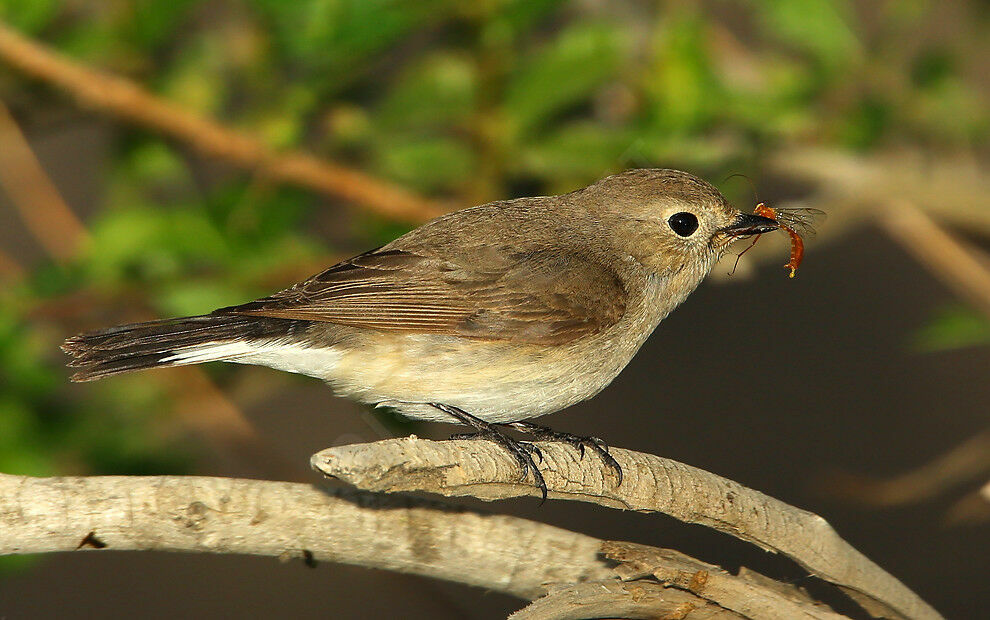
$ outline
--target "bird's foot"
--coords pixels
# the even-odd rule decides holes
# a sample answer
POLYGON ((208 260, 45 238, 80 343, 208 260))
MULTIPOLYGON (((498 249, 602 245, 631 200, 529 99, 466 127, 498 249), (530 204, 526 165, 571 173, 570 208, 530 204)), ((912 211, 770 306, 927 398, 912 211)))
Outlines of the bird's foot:
POLYGON ((622 468, 610 453, 608 445, 600 438, 592 436, 581 436, 565 432, 555 431, 549 428, 527 422, 514 422, 503 425, 525 434, 532 436, 535 440, 554 441, 567 443, 575 447, 583 458, 587 447, 597 454, 607 467, 614 472, 620 485, 623 478, 622 468))
POLYGON ((460 422, 476 429, 474 433, 461 433, 452 435, 450 439, 482 439, 491 441, 503 447, 515 458, 521 470, 523 480, 531 472, 536 486, 540 489, 542 496, 542 501, 546 501, 548 491, 545 480, 535 461, 534 456, 542 462, 543 456, 539 448, 533 443, 514 439, 506 435, 494 425, 472 415, 456 407, 437 403, 430 403, 435 407, 454 417, 460 422))

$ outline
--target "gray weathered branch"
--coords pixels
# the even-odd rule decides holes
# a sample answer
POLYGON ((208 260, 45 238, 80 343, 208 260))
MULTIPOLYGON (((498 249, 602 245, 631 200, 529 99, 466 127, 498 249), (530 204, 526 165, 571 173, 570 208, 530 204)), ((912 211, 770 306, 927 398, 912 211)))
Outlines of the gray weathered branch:
POLYGON ((614 578, 615 574, 599 557, 601 540, 525 519, 462 510, 425 500, 346 491, 324 491, 306 484, 206 477, 86 477, 36 478, 0 474, 0 555, 97 549, 150 550, 246 554, 331 561, 415 574, 478 586, 530 600, 545 593, 548 585, 614 578))
POLYGON ((590 618, 612 618, 656 620, 744 620, 744 616, 687 592, 665 587, 659 584, 646 582, 624 582, 614 579, 555 587, 548 595, 539 599, 510 616, 510 620, 582 620, 590 618))
MULTIPOLYGON (((713 474, 657 456, 613 448, 612 453, 626 473, 622 485, 593 459, 580 460, 576 451, 562 444, 539 443, 544 456, 542 468, 551 498, 584 501, 614 508, 665 513, 684 522, 702 524, 770 550, 784 554, 815 575, 840 587, 876 617, 939 618, 939 614, 908 588, 844 541, 823 518, 713 474)), ((450 496, 468 495, 488 500, 540 494, 538 489, 527 481, 521 481, 515 460, 493 443, 474 441, 428 441, 414 437, 330 448, 315 454, 311 464, 325 474, 366 490, 382 492, 423 491, 450 496)))
POLYGON ((627 543, 608 542, 524 519, 450 507, 434 501, 350 491, 325 491, 304 484, 202 477, 98 477, 34 478, 0 474, 0 554, 106 549, 236 553, 339 562, 416 574, 478 586, 527 599, 542 597, 521 613, 523 618, 571 618, 580 613, 626 617, 735 618, 774 619, 784 617, 831 620, 841 617, 783 584, 747 573, 737 585, 725 571, 674 551, 627 543))

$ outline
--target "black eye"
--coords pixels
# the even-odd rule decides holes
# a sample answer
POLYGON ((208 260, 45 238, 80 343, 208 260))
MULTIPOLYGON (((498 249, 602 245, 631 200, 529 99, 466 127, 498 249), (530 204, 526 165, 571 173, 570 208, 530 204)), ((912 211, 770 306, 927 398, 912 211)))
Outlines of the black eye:
POLYGON ((699 228, 699 223, 697 218, 694 214, 687 212, 680 212, 671 216, 668 220, 668 224, 675 233, 683 237, 687 237, 694 233, 699 228))

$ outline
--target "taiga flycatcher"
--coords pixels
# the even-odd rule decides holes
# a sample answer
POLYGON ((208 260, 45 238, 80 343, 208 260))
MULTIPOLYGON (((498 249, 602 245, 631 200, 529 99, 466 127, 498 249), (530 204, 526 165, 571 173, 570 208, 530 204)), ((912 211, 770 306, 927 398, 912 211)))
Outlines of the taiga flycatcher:
POLYGON ((524 421, 554 412, 598 394, 625 367, 657 325, 697 287, 733 240, 777 229, 776 220, 735 210, 713 185, 684 172, 662 169, 633 169, 568 194, 493 202, 440 216, 384 246, 345 261, 269 297, 198 316, 133 324, 75 336, 62 345, 78 370, 71 378, 81 382, 133 370, 216 361, 256 364, 321 378, 338 394, 372 405, 393 407, 408 418, 469 424, 477 436, 496 441, 510 450, 545 492, 545 484, 533 458, 539 452, 533 444, 512 439, 498 428, 508 426, 539 438, 562 440, 595 450, 621 476, 621 471, 601 440, 551 431, 524 421))

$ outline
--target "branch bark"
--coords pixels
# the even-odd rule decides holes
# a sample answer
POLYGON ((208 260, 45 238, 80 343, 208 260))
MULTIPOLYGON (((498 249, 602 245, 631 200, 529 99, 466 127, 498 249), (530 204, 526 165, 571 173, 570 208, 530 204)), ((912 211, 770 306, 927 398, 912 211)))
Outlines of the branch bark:
POLYGON ((78 549, 151 550, 246 554, 338 562, 420 575, 487 588, 529 600, 545 593, 549 585, 614 578, 615 573, 599 557, 601 540, 525 519, 457 509, 429 500, 375 495, 351 491, 325 491, 306 484, 206 477, 89 477, 35 478, 0 474, 0 554, 14 554, 73 551, 78 549))
POLYGON ((233 553, 275 556, 281 559, 326 560, 433 577, 482 587, 527 599, 543 597, 519 613, 521 618, 565 618, 599 616, 688 618, 727 618, 835 620, 842 617, 796 593, 793 588, 755 574, 739 575, 740 583, 720 569, 674 551, 627 543, 608 542, 524 519, 450 507, 434 501, 345 490, 327 491, 304 484, 202 477, 94 477, 34 478, 0 474, 0 554, 111 549, 233 553))
POLYGON ((615 618, 653 620, 741 620, 745 617, 735 612, 722 608, 691 593, 665 587, 655 583, 608 580, 568 585, 555 588, 546 596, 539 599, 510 616, 510 620, 583 620, 589 618, 615 618))
POLYGON ((732 575, 718 567, 695 559, 674 550, 660 549, 628 542, 607 541, 602 546, 602 552, 608 559, 620 562, 615 571, 625 581, 654 577, 664 585, 686 591, 748 618, 783 618, 815 620, 837 620, 844 617, 823 605, 817 604, 805 593, 792 585, 784 584, 743 568, 738 575, 732 575))
POLYGON ((17 33, 7 25, 0 23, 0 58, 14 68, 30 76, 65 90, 85 105, 170 136, 191 145, 199 151, 254 171, 269 178, 298 185, 320 193, 353 202, 386 217, 413 223, 426 221, 449 210, 445 206, 351 168, 324 160, 302 152, 281 153, 269 148, 257 139, 225 127, 216 122, 157 97, 129 80, 87 67, 17 33))
MULTIPOLYGON (((542 468, 551 498, 588 502, 619 509, 664 513, 685 522, 701 524, 790 557, 813 575, 837 585, 875 616, 902 618, 941 618, 937 612, 903 584, 844 541, 824 519, 719 476, 661 457, 614 448, 611 452, 625 472, 621 487, 601 466, 583 464, 574 449, 556 443, 538 443, 544 455, 542 468)), ((488 500, 540 494, 535 485, 520 480, 516 463, 504 450, 491 443, 471 440, 435 442, 411 437, 330 448, 313 455, 313 468, 365 490, 381 492, 423 491, 450 496, 468 495, 488 500)))

